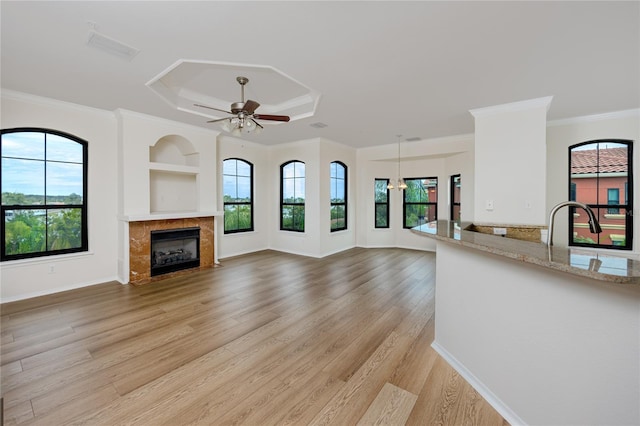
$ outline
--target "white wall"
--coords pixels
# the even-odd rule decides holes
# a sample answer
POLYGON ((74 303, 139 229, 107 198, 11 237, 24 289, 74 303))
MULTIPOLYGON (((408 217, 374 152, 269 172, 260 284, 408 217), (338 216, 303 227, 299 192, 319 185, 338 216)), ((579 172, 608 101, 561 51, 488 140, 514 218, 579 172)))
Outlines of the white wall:
POLYGON ((356 177, 358 173, 356 158, 356 149, 327 140, 320 139, 320 173, 319 177, 320 189, 320 219, 319 223, 320 245, 319 256, 326 256, 355 246, 356 238, 356 221, 355 214, 358 203, 358 193, 356 189, 356 177), (347 165, 347 183, 348 187, 347 200, 347 229, 342 231, 330 232, 330 202, 331 198, 330 185, 330 164, 335 161, 339 161, 347 165))
MULTIPOLYGON (((357 209, 357 193, 354 182, 357 174, 356 159, 356 150, 350 147, 323 139, 308 140, 268 147, 220 135, 218 155, 220 168, 225 158, 241 158, 254 163, 254 222, 254 232, 223 235, 223 225, 219 226, 220 236, 220 258, 228 257, 269 248, 280 251, 301 254, 314 257, 321 257, 347 249, 355 246, 355 213, 357 209), (297 159, 305 163, 306 179, 305 232, 280 231, 279 201, 280 193, 280 167, 283 163, 297 159), (348 230, 330 233, 330 164, 334 161, 341 161, 348 166, 348 230)), ((222 181, 218 188, 222 195, 222 181)), ((222 210, 222 196, 218 210, 222 210)))
MULTIPOLYGON (((637 142, 640 138, 640 110, 631 110, 607 114, 588 116, 571 119, 550 122, 547 128, 547 166, 548 174, 546 203, 548 212, 556 204, 568 200, 569 170, 568 147, 575 144, 592 140, 610 138, 631 140, 637 142)), ((634 144, 633 158, 634 172, 634 200, 636 200, 634 212, 635 221, 634 225, 633 254, 639 254, 640 227, 638 223, 640 212, 638 208, 640 202, 638 187, 640 183, 638 179, 640 167, 640 148, 634 144)), ((559 211, 554 226, 554 245, 568 246, 568 220, 561 220, 563 213, 566 218, 566 211, 559 211)), ((618 250, 617 253, 624 254, 618 250)))
POLYGON ((496 224, 513 224, 544 225, 546 215, 546 114, 552 98, 541 98, 531 100, 473 110, 471 112, 475 118, 475 186, 474 219, 475 223, 496 224))
MULTIPOLYGON (((218 221, 217 227, 219 246, 219 259, 261 250, 269 249, 269 234, 273 213, 270 205, 277 203, 278 189, 271 186, 271 175, 269 159, 269 148, 265 146, 227 136, 219 135, 218 140, 217 170, 222 170, 223 160, 230 158, 239 158, 251 162, 253 166, 254 180, 254 231, 224 235, 224 225, 223 220, 218 221)), ((218 211, 224 210, 222 197, 223 193, 222 179, 218 179, 218 204, 218 211)))
POLYGON ((117 144, 116 120, 112 113, 88 108, 82 106, 6 91, 2 91, 1 122, 2 129, 21 127, 38 127, 62 131, 88 141, 88 222, 89 252, 76 254, 2 262, 0 272, 1 291, 0 300, 5 302, 113 280, 117 278, 117 265, 116 261, 117 243, 117 144))
POLYGON ((177 135, 189 142, 199 155, 199 167, 197 167, 195 211, 215 211, 217 206, 217 172, 216 149, 218 132, 199 127, 184 124, 124 110, 118 110, 117 114, 120 128, 120 141, 123 166, 121 179, 123 179, 123 200, 120 212, 124 215, 143 215, 152 213, 150 195, 150 174, 149 170, 150 148, 163 138, 170 135, 177 135))
MULTIPOLYGON (((445 171, 448 181, 449 186, 450 184, 449 178, 451 175, 460 174, 461 182, 460 200, 461 208, 461 221, 466 222, 473 222, 474 208, 474 189, 475 185, 474 162, 473 140, 471 140, 469 150, 452 156, 445 159, 445 171)), ((448 209, 445 216, 438 215, 443 218, 450 218, 448 209)), ((451 202, 450 198, 447 198, 447 209, 451 202)), ((448 185, 447 192, 448 196, 450 195, 450 189, 448 185)))
POLYGON ((437 242, 436 318, 435 347, 511 424, 552 425, 640 425, 640 287, 633 285, 617 285, 571 275, 445 242, 437 242))
POLYGON ((356 212, 356 233, 357 245, 363 247, 385 247, 396 246, 396 232, 401 231, 397 226, 398 212, 392 207, 402 201, 396 189, 390 191, 389 197, 390 209, 390 227, 375 229, 374 200, 374 182, 375 178, 388 179, 396 186, 397 172, 397 144, 376 147, 359 149, 356 154, 358 172, 355 182, 358 195, 358 202, 356 212))
POLYGON ((316 139, 276 145, 269 150, 269 167, 270 171, 269 180, 272 193, 271 199, 275 201, 269 205, 270 210, 269 239, 271 248, 280 251, 300 254, 308 256, 319 257, 322 252, 320 244, 320 231, 319 224, 321 215, 320 198, 320 139, 316 139), (293 160, 305 162, 305 232, 281 231, 279 219, 280 175, 280 165, 293 160))

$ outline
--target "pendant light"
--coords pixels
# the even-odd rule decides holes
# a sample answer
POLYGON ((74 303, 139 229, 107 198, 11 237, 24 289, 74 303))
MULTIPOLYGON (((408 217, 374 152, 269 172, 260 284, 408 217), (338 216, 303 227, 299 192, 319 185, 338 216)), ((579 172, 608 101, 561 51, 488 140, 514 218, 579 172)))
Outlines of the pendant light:
MULTIPOLYGON (((407 188, 407 186, 405 182, 401 177, 401 172, 400 149, 400 140, 402 136, 403 135, 397 135, 398 139, 397 146, 398 150, 397 163, 397 189, 401 191, 407 188)), ((387 186, 387 189, 394 189, 394 185, 390 182, 387 186)))

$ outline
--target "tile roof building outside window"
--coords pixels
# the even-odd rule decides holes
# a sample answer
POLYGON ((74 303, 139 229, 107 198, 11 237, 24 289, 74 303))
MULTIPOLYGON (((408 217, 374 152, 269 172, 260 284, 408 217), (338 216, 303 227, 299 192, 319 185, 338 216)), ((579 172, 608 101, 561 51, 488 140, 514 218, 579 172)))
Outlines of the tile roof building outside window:
POLYGON ((632 187, 632 141, 612 140, 598 140, 575 145, 569 147, 570 157, 570 199, 585 203, 593 209, 603 229, 601 234, 590 234, 586 215, 575 209, 571 209, 570 226, 570 245, 625 249, 632 250, 631 237, 633 232, 632 211, 633 206, 632 187))

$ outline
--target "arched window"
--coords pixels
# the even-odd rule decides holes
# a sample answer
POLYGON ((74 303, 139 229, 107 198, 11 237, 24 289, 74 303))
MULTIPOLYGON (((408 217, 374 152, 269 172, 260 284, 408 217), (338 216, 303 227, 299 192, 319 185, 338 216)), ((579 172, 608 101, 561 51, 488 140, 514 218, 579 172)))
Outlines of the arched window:
POLYGON ((87 219, 87 142, 74 136, 58 131, 35 128, 2 129, 0 149, 2 165, 0 178, 2 195, 1 261, 86 251, 88 250, 87 219))
POLYGON ((281 212, 280 219, 280 229, 289 231, 304 232, 305 228, 305 163, 298 161, 291 161, 281 165, 281 201, 280 208, 281 212))
POLYGON ((254 230, 253 219, 253 164, 244 160, 235 158, 231 158, 223 161, 223 193, 224 215, 224 234, 252 231, 254 230))
POLYGON ((331 223, 330 228, 331 232, 347 229, 347 166, 341 162, 335 161, 330 164, 330 186, 331 198, 330 217, 331 223))
POLYGON ((633 190, 632 141, 611 139, 612 140, 595 140, 569 146, 569 199, 587 204, 595 213, 602 229, 602 233, 594 234, 590 232, 586 215, 581 209, 569 208, 569 246, 579 246, 632 250, 633 222, 633 190))

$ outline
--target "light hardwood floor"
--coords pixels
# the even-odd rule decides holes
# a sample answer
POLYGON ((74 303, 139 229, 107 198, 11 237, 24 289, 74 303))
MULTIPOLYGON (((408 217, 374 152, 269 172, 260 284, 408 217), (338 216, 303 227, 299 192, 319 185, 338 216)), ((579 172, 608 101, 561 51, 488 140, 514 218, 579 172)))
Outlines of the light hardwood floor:
POLYGON ((434 337, 435 254, 401 249, 355 249, 319 259, 268 251, 222 260, 222 266, 138 287, 121 285, 114 282, 1 305, 1 377, 5 424, 152 425, 212 424, 279 425, 504 425, 508 424, 430 347, 434 337))

